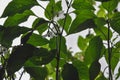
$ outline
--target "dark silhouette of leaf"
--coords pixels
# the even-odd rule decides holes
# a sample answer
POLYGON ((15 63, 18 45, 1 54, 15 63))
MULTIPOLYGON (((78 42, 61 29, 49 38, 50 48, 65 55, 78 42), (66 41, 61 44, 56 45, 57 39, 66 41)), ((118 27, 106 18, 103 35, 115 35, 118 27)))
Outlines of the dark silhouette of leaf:
POLYGON ((5 70, 2 66, 2 68, 0 68, 0 80, 3 80, 5 74, 5 70))
POLYGON ((34 51, 36 48, 31 45, 27 44, 23 46, 18 46, 14 47, 10 56, 7 63, 7 72, 9 76, 13 74, 20 69, 29 58, 33 55, 34 51))
POLYGON ((63 68, 62 73, 63 80, 79 80, 78 72, 76 68, 77 67, 75 67, 71 64, 66 63, 63 68))
POLYGON ((5 9, 3 14, 2 17, 11 16, 15 15, 17 13, 22 13, 26 10, 28 10, 33 7, 33 6, 38 4, 36 0, 12 0, 5 9))
POLYGON ((105 2, 110 1, 112 0, 94 0, 96 1, 105 2))
POLYGON ((94 61, 91 65, 89 69, 90 80, 95 80, 95 79, 98 75, 100 72, 101 65, 100 64, 97 59, 96 61, 94 61))

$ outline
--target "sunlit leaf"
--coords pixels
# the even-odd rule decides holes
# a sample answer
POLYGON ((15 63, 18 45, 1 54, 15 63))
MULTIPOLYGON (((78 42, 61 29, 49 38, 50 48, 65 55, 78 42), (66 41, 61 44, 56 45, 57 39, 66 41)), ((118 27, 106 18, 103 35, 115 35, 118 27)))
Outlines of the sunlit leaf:
POLYGON ((86 64, 78 60, 74 60, 76 61, 73 61, 73 65, 75 66, 78 71, 79 75, 79 80, 89 80, 89 72, 88 67, 85 65, 86 64))
POLYGON ((81 11, 77 11, 74 13, 78 14, 75 19, 72 23, 70 29, 69 30, 69 34, 79 32, 89 28, 93 28, 97 26, 95 25, 93 20, 91 19, 95 18, 95 16, 93 12, 88 10, 83 10, 81 11))
POLYGON ((55 15, 57 15, 58 12, 62 10, 61 3, 61 1, 59 1, 56 3, 55 4, 55 0, 50 0, 50 2, 48 4, 46 8, 45 15, 48 19, 52 19, 55 15))
POLYGON ((96 9, 92 6, 94 5, 92 5, 86 1, 84 0, 74 0, 73 5, 72 3, 73 8, 77 9, 78 10, 82 10, 86 9, 90 10, 94 10, 96 9))
POLYGON ((22 13, 18 13, 13 16, 8 17, 4 24, 5 27, 12 27, 16 26, 21 23, 27 20, 30 15, 33 15, 32 11, 28 10, 27 10, 22 13))
MULTIPOLYGON (((68 33, 69 29, 72 19, 69 15, 67 15, 66 22, 64 28, 66 32, 67 33, 68 33)), ((61 19, 57 22, 59 23, 62 28, 63 26, 65 19, 61 19)))
POLYGON ((18 46, 14 47, 10 56, 7 62, 7 71, 9 76, 13 74, 20 69, 29 58, 33 55, 35 49, 36 48, 31 45, 25 44, 27 45, 22 46, 18 46))
POLYGON ((31 44, 35 46, 41 46, 49 43, 49 41, 41 36, 41 35, 36 34, 32 34, 27 42, 27 43, 31 44))
POLYGON ((90 80, 95 80, 95 79, 98 75, 100 73, 100 69, 101 67, 99 62, 98 61, 97 59, 96 61, 94 61, 91 65, 89 69, 90 80))
POLYGON ((99 59, 101 54, 103 45, 102 40, 99 36, 95 36, 97 37, 92 38, 90 42, 89 41, 89 46, 87 48, 85 54, 85 63, 89 65, 90 64, 94 61, 99 59))
POLYGON ((62 73, 63 80, 79 80, 78 72, 76 68, 71 64, 68 64, 68 63, 64 65, 62 73))
POLYGON ((15 15, 17 13, 23 13, 24 11, 29 9, 35 5, 37 5, 38 4, 36 0, 12 0, 5 9, 3 14, 2 17, 11 16, 15 15))
POLYGON ((110 24, 113 30, 114 30, 118 33, 120 34, 120 12, 117 13, 116 12, 110 22, 110 24))
POLYGON ((117 6, 118 2, 117 0, 110 0, 106 2, 101 3, 103 4, 101 5, 109 12, 113 11, 117 6))
POLYGON ((33 23, 32 27, 35 29, 39 27, 41 26, 39 25, 41 25, 48 22, 48 21, 42 18, 37 18, 33 23))
POLYGON ((86 39, 85 39, 81 36, 79 36, 78 41, 78 45, 81 50, 85 50, 87 46, 87 42, 86 39))

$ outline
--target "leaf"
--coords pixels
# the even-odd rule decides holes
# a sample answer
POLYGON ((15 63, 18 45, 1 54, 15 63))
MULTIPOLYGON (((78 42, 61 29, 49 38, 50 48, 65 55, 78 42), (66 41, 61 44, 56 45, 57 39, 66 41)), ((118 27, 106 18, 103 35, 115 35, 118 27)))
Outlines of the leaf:
POLYGON ((48 21, 42 18, 37 18, 33 23, 32 27, 35 29, 39 27, 40 27, 40 25, 47 23, 48 23, 48 21))
POLYGON ((96 36, 90 40, 89 45, 86 50, 85 53, 85 63, 88 65, 92 63, 94 61, 99 59, 101 54, 103 45, 102 40, 99 36, 96 36))
MULTIPOLYGON (((67 34, 68 32, 70 27, 71 21, 72 23, 72 19, 69 15, 65 15, 67 16, 66 21, 64 28, 66 32, 67 34)), ((61 19, 57 22, 59 23, 62 28, 65 20, 63 19, 61 19)))
POLYGON ((120 34, 120 12, 116 13, 115 13, 110 22, 110 24, 113 30, 114 30, 118 33, 120 34))
POLYGON ((97 59, 96 61, 94 61, 91 65, 89 69, 90 79, 91 80, 95 80, 95 79, 98 75, 100 72, 101 65, 100 64, 97 59))
POLYGON ((15 15, 17 13, 22 13, 26 10, 28 10, 33 7, 33 6, 38 4, 36 0, 12 0, 5 9, 3 14, 2 17, 11 16, 15 15))
POLYGON ((15 27, 11 28, 13 27, 4 28, 0 33, 1 33, 0 40, 1 45, 8 48, 12 46, 11 45, 14 38, 15 40, 15 38, 20 36, 21 34, 25 33, 31 29, 24 27, 20 27, 16 26, 18 27, 15 27))
POLYGON ((47 30, 48 28, 48 23, 43 23, 45 24, 40 24, 42 25, 38 26, 36 30, 40 33, 38 34, 41 34, 47 30))
POLYGON ((94 0, 96 1, 105 2, 110 1, 112 0, 94 0))
POLYGON ((33 15, 33 12, 29 10, 27 10, 22 13, 18 13, 13 16, 8 17, 4 24, 5 27, 12 27, 16 26, 21 23, 27 20, 30 15, 33 15))
POLYGON ((89 72, 88 67, 84 64, 86 63, 84 63, 79 60, 75 60, 74 59, 73 64, 76 68, 79 74, 79 80, 89 80, 89 72))
POLYGON ((66 63, 63 68, 62 72, 62 76, 63 80, 79 80, 78 72, 76 68, 71 64, 66 63), (74 76, 73 77, 73 75, 74 75, 74 76))
POLYGON ((84 51, 85 50, 87 46, 87 42, 86 39, 85 39, 81 36, 79 36, 78 40, 78 44, 77 42, 79 48, 84 51))
POLYGON ((59 1, 56 3, 55 4, 55 0, 50 0, 50 1, 47 6, 45 11, 45 15, 48 19, 52 19, 57 13, 58 15, 58 12, 62 10, 61 1, 59 1))
POLYGON ((3 80, 5 74, 5 70, 2 66, 2 68, 0 68, 0 80, 3 80))
POLYGON ((109 80, 105 78, 104 74, 101 73, 99 76, 99 78, 98 76, 96 80, 109 80))
POLYGON ((31 74, 29 75, 31 76, 36 80, 45 80, 45 78, 46 78, 48 74, 47 69, 46 67, 40 67, 36 66, 38 67, 25 67, 25 71, 26 69, 27 73, 31 74))
POLYGON ((30 58, 29 60, 36 65, 43 65, 47 64, 53 60, 55 58, 56 54, 56 50, 55 49, 50 51, 47 51, 43 49, 41 52, 41 49, 36 52, 37 54, 30 58), (38 51, 39 51, 40 52, 38 52, 38 51))
POLYGON ((96 9, 92 6, 94 5, 92 5, 86 1, 84 0, 74 0, 73 5, 72 3, 72 7, 78 10, 82 10, 86 9, 90 10, 94 10, 96 9))
POLYGON ((26 34, 22 36, 21 40, 21 44, 26 44, 33 32, 33 30, 31 31, 26 34))
POLYGON ((49 43, 49 41, 41 36, 41 35, 36 34, 32 34, 27 42, 27 43, 31 44, 35 46, 42 46, 49 43))
POLYGON ((14 47, 10 56, 7 62, 7 72, 9 76, 12 75, 21 68, 28 59, 33 55, 35 49, 36 48, 31 45, 27 44, 23 46, 18 46, 14 47))
MULTIPOLYGON (((61 42, 61 50, 63 53, 67 53, 67 51, 66 40, 63 36, 61 42)), ((55 43, 56 41, 56 37, 52 38, 51 38, 49 42, 49 45, 51 49, 56 49, 56 47, 57 47, 55 43)), ((57 40, 60 40, 60 38, 59 36, 57 40)))
MULTIPOLYGON (((108 28, 104 26, 100 26, 102 27, 98 27, 94 28, 94 30, 98 37, 99 35, 103 40, 107 40, 108 38, 108 28)), ((110 29, 109 33, 109 37, 112 38, 112 31, 110 29)))
POLYGON ((70 34, 82 31, 89 28, 93 28, 97 26, 95 25, 93 20, 91 19, 95 18, 95 16, 93 12, 88 10, 81 10, 83 11, 78 11, 74 12, 78 15, 77 16, 74 21, 73 21, 69 30, 69 34, 70 34))
POLYGON ((101 3, 103 4, 102 5, 108 12, 112 12, 115 8, 116 10, 117 4, 118 6, 118 1, 116 0, 110 0, 106 2, 101 3))

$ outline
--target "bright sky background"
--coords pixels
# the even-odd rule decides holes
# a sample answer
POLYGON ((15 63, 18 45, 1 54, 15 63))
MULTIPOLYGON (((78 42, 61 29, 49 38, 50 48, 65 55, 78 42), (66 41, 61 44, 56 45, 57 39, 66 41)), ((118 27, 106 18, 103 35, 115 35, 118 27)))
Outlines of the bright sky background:
MULTIPOLYGON (((66 45, 67 43, 68 48, 72 47, 71 48, 71 49, 74 53, 80 51, 78 47, 77 46, 77 40, 79 35, 83 35, 84 36, 89 32, 86 30, 81 32, 80 33, 74 34, 71 35, 66 38, 67 40, 66 45)), ((0 0, 0 16, 1 16, 5 8, 10 1, 13 1, 11 0, 0 0)), ((43 15, 44 13, 42 8, 41 10, 41 8, 37 6, 31 9, 35 12, 35 15, 36 13, 39 17, 43 17, 42 13, 43 15)), ((28 22, 23 23, 20 25, 31 26, 32 24, 32 23, 36 18, 32 16, 31 16, 28 21, 28 22)), ((100 61, 103 65, 102 67, 102 71, 107 65, 103 57, 100 61)), ((25 73, 25 76, 24 74, 21 80, 29 80, 29 75, 25 73)), ((20 43, 20 39, 18 38, 14 40, 13 45, 19 44, 20 43)), ((0 19, 0 25, 4 25, 3 24, 5 20, 6 19, 0 19)), ((14 80, 17 80, 19 79, 19 73, 15 73, 17 74, 17 79, 14 80)), ((41 3, 45 6, 46 6, 46 3, 41 3)), ((23 70, 22 68, 20 72, 23 70)), ((119 8, 120 6, 120 5, 118 6, 119 8)), ((117 68, 116 71, 117 73, 117 68)), ((96 8, 97 10, 97 7, 96 8)), ((119 9, 120 11, 120 8, 119 9)))

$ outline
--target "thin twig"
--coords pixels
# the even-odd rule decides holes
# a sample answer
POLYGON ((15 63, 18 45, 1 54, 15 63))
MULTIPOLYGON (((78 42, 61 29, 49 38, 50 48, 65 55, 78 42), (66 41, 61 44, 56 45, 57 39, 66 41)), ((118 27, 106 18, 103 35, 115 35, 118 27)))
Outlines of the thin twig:
POLYGON ((25 70, 23 70, 20 76, 19 80, 21 80, 22 77, 25 70))

